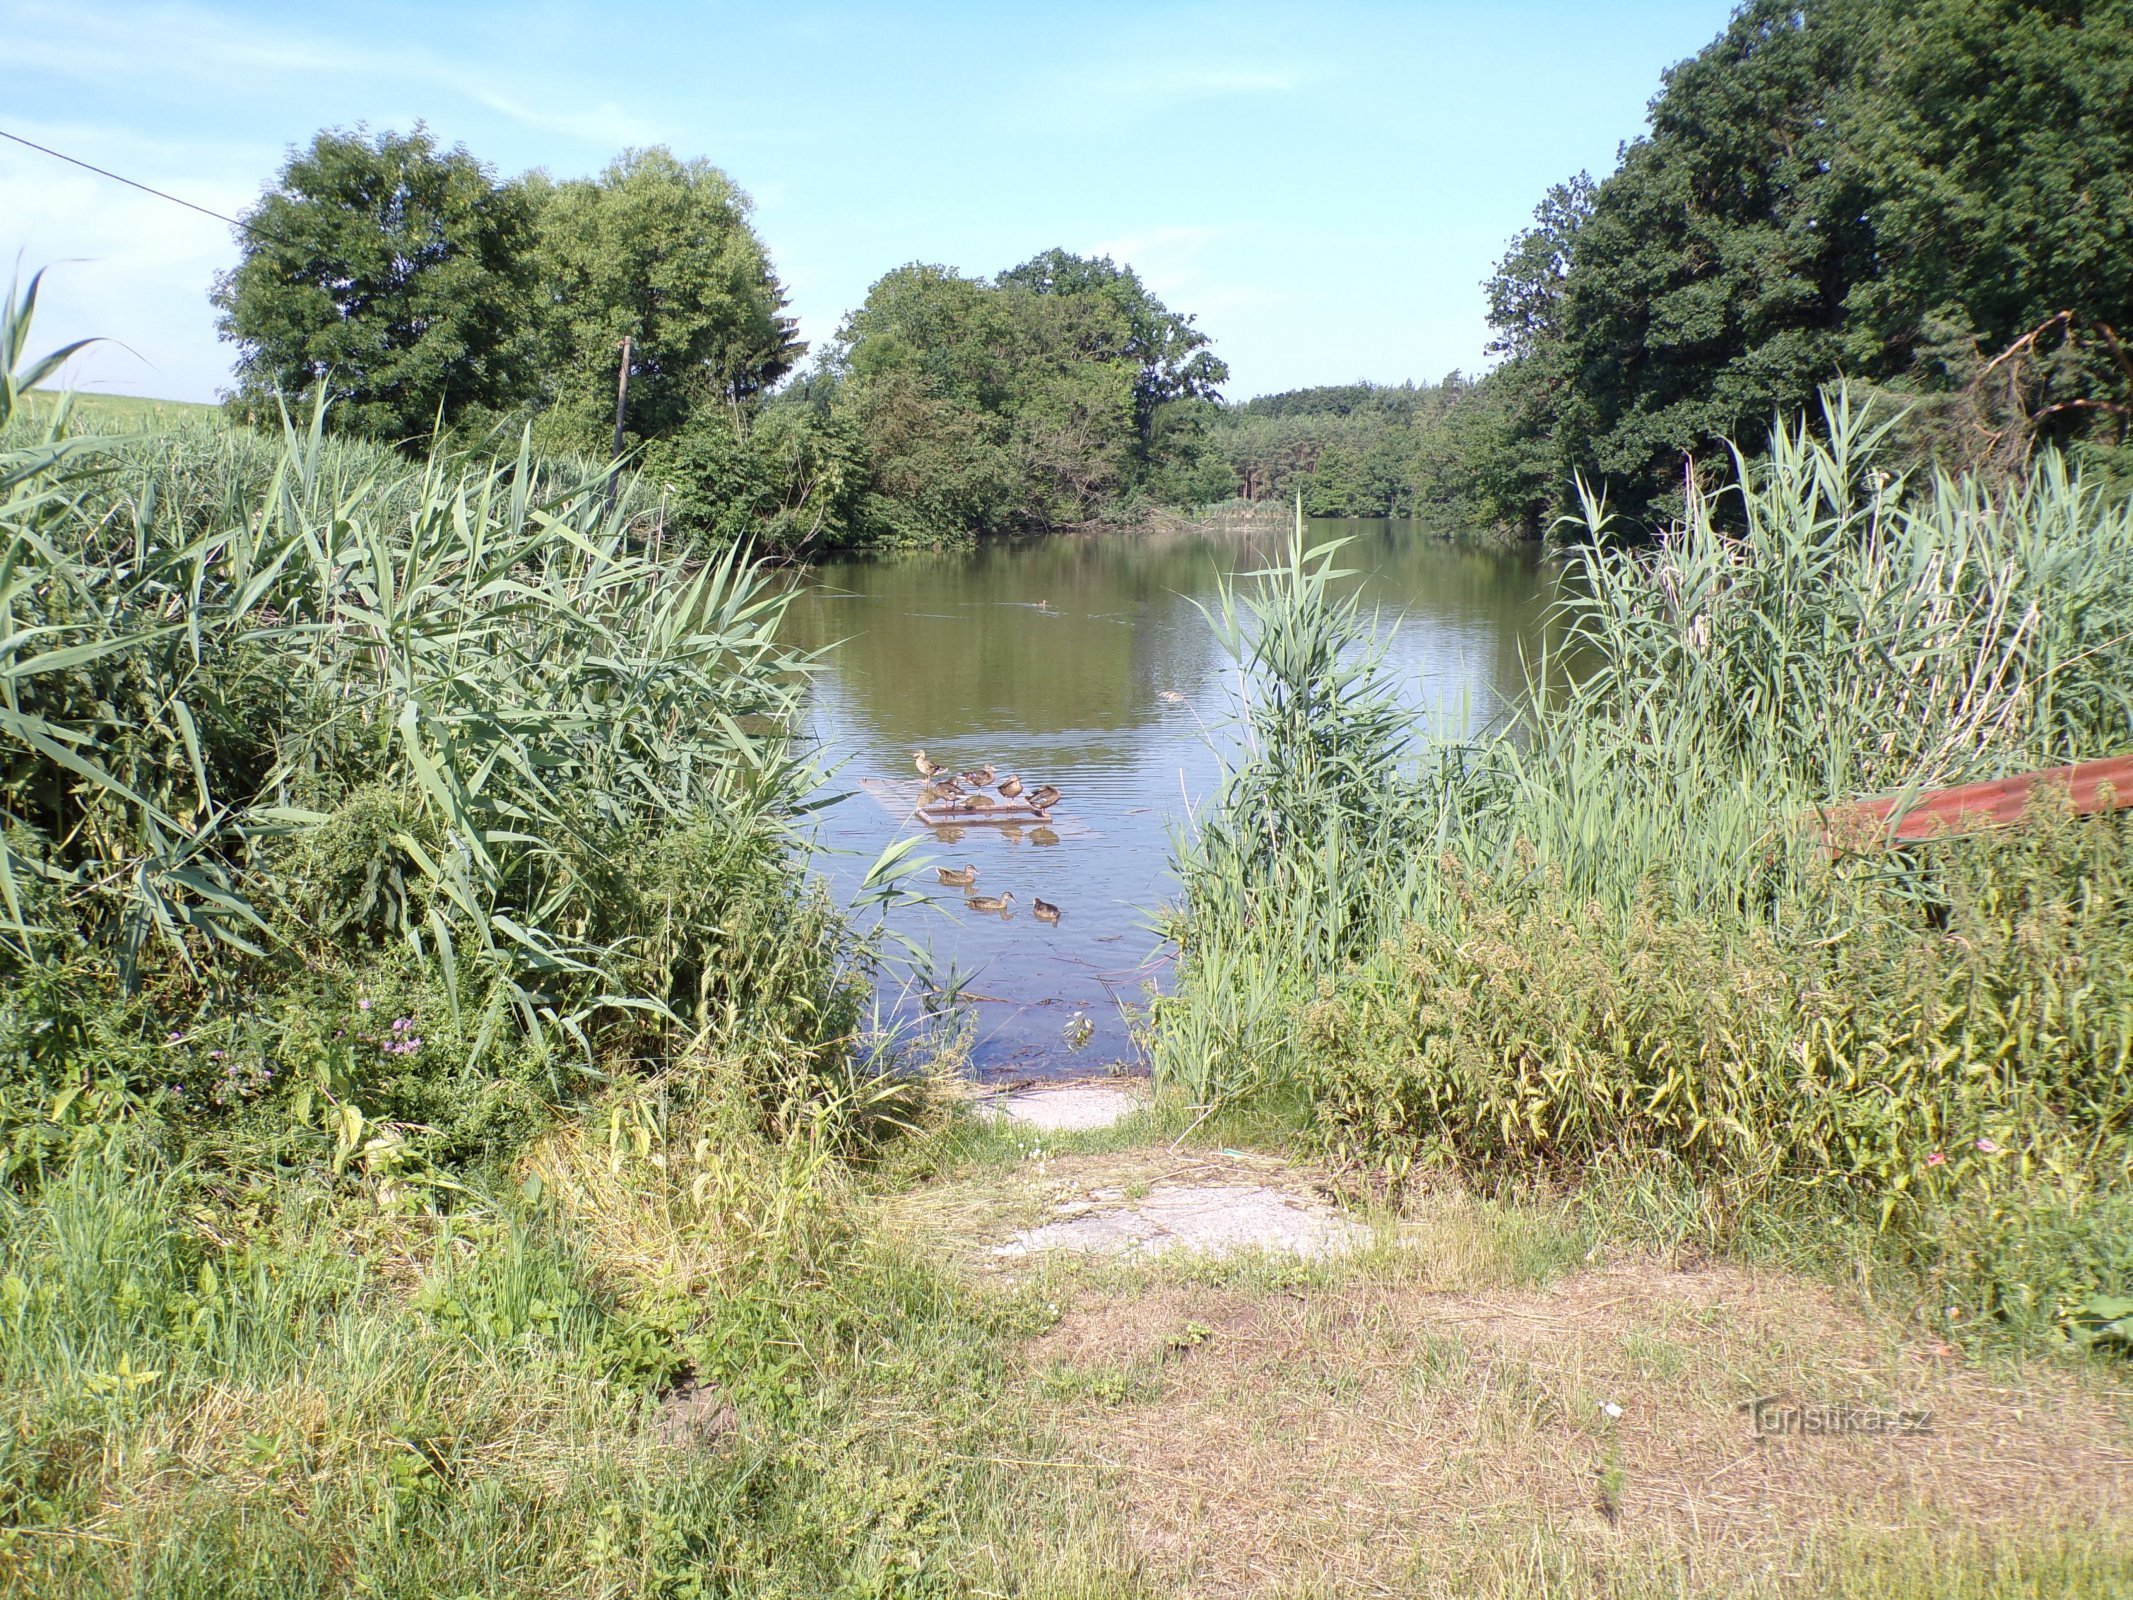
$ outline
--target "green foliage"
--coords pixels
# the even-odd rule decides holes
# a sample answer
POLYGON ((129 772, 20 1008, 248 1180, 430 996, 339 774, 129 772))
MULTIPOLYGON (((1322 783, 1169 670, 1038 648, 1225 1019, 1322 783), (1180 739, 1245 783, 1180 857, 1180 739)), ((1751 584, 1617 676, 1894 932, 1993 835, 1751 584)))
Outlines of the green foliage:
MULTIPOLYGON (((16 1161, 35 1167, 61 1147, 44 1128, 118 1108, 157 1107, 189 1126, 281 1119, 345 1166, 394 1169, 412 1153, 452 1160, 521 1139, 572 1085, 602 1067, 714 1048, 756 1065, 781 1095, 852 1067, 860 949, 790 857, 789 824, 815 778, 787 752, 787 726, 807 665, 775 642, 787 593, 735 546, 711 563, 642 548, 629 502, 607 510, 601 486, 521 454, 502 465, 437 454, 421 466, 326 438, 323 406, 278 441, 228 429, 127 441, 10 431, 0 445, 0 971, 0 1091, 16 1161)), ((39 369, 20 360, 30 306, 10 319, 16 394, 39 369)))
POLYGON ((538 284, 532 256, 535 205, 522 185, 501 184, 461 146, 442 152, 419 124, 412 133, 325 130, 285 164, 271 188, 244 214, 239 265, 219 280, 213 294, 223 336, 239 344, 235 406, 271 418, 279 396, 328 398, 338 427, 383 441, 424 440, 441 418, 448 423, 509 410, 525 395, 536 355, 536 330, 528 315, 538 284))
POLYGON ((702 159, 682 163, 663 147, 625 152, 596 179, 529 182, 537 213, 538 267, 548 309, 541 439, 562 449, 598 455, 609 448, 621 340, 632 339, 628 431, 634 439, 664 439, 720 419, 732 430, 743 406, 789 371, 805 352, 763 245, 750 224, 751 202, 726 174, 702 159))
POLYGON ((706 408, 674 437, 651 441, 639 464, 647 495, 658 495, 660 526, 699 548, 721 548, 743 540, 786 554, 842 545, 861 521, 868 464, 855 420, 806 401, 779 398, 757 408, 706 408))
POLYGON ((1158 1070, 1200 1097, 1304 1091, 1333 1150, 1404 1174, 1419 1159, 1495 1180, 1652 1162, 1703 1187, 1730 1227, 1766 1208, 1862 1217, 1968 1308, 2030 1336, 2064 1326, 2087 1296, 2133 1283, 2126 1222, 2133 1169, 2133 839, 2123 818, 2046 819, 2002 836, 1832 857, 1815 823, 1820 806, 2115 753, 2133 736, 2133 699, 2113 662, 2133 635, 2133 510, 2103 502, 2048 453, 2019 488, 1941 477, 1913 488, 1875 464, 1887 433, 1838 397, 1825 420, 1826 444, 1786 429, 1735 487, 1742 531, 1723 534, 1703 504, 1655 549, 1616 548, 1596 505, 1569 602, 1574 683, 1541 663, 1527 704, 1502 736, 1405 753, 1407 736, 1354 609, 1331 603, 1306 557, 1266 576, 1253 627, 1220 629, 1251 683, 1242 764, 1185 852, 1179 986, 1157 1009, 1158 1070))
POLYGON ((1838 372, 1923 393, 1960 393, 1982 384, 1987 357, 2009 352, 1977 417, 1914 442, 1952 464, 2020 465, 2038 440, 2124 442, 2133 376, 2114 328, 2132 320, 2133 32, 2125 6, 2051 6, 2011 0, 1816 0, 1804 5, 1753 0, 1710 47, 1670 71, 1651 109, 1650 130, 1595 189, 1581 179, 1552 193, 1490 282, 1491 316, 1513 369, 1498 375, 1537 401, 1512 420, 1517 436, 1552 467, 1543 478, 1558 497, 1574 471, 1607 483, 1625 513, 1682 508, 1683 456, 1722 457, 1727 438, 1758 437, 1773 417, 1796 413, 1838 372), (2051 331, 2047 352, 2022 342, 2051 331))
POLYGON ((862 542, 880 546, 957 543, 978 535, 1057 527, 1089 520, 1169 474, 1193 472, 1201 430, 1190 420, 1227 374, 1189 318, 1168 311, 1127 268, 1054 250, 989 282, 936 266, 905 266, 879 280, 844 324, 829 362, 830 406, 857 429, 870 473, 854 529, 862 542))

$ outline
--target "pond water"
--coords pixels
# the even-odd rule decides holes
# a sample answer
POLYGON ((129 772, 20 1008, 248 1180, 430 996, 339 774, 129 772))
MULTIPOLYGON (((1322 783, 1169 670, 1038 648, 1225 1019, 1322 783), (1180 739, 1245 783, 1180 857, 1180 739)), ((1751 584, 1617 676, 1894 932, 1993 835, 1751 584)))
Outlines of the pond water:
MULTIPOLYGON (((1166 973, 1150 916, 1177 892, 1169 867, 1173 835, 1216 791, 1237 682, 1197 605, 1213 605, 1219 575, 1261 568, 1283 547, 1285 529, 1259 528, 1070 535, 987 544, 972 552, 821 564, 789 614, 787 637, 803 649, 830 647, 811 702, 811 732, 835 770, 837 799, 821 813, 819 866, 846 900, 883 848, 905 833, 927 834, 920 851, 938 866, 978 868, 974 889, 938 886, 931 864, 912 877, 930 903, 896 911, 890 925, 965 980, 975 1070, 989 1080, 1078 1076, 1138 1062, 1125 1015, 1166 973), (975 825, 929 830, 911 817, 919 785, 911 753, 919 747, 954 771, 987 764, 1063 791, 1047 825, 975 825), (970 910, 967 895, 1014 896, 1004 914, 970 910), (1038 896, 1062 908, 1056 924, 1031 914, 1038 896)), ((1389 659, 1409 703, 1451 734, 1492 717, 1525 683, 1522 655, 1538 646, 1556 582, 1537 552, 1442 542, 1401 521, 1316 521, 1310 539, 1351 538, 1340 557, 1391 634, 1389 659)), ((880 996, 885 1010, 916 1011, 891 974, 880 996)))

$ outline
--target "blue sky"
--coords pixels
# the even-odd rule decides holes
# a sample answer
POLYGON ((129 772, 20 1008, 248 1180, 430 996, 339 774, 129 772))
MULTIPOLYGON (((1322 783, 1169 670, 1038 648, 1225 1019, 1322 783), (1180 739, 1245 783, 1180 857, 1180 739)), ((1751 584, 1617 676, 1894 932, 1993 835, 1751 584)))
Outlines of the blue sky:
MULTIPOLYGON (((1483 365, 1482 279, 1549 185, 1582 168, 1603 175, 1621 141, 1637 134, 1663 69, 1709 42, 1730 14, 1727 3, 1218 5, 692 4, 335 5, 0 3, 7 87, 0 127, 233 215, 320 125, 406 126, 419 119, 505 173, 590 174, 624 146, 659 143, 721 164, 757 201, 757 219, 808 338, 825 339, 881 272, 917 259, 990 274, 1054 244, 1129 260, 1174 308, 1195 313, 1233 369, 1233 397, 1322 382, 1427 378, 1483 365)), ((0 142, 0 248, 49 273, 37 345, 96 333, 112 340, 76 365, 81 388, 208 399, 228 380, 205 290, 236 253, 227 226, 0 142)))

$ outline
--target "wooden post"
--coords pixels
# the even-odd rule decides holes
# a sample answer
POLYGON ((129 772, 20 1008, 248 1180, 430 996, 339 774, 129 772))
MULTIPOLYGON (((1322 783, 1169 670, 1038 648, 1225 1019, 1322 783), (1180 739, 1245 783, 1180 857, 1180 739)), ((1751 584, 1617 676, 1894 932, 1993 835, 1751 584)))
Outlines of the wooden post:
POLYGON ((621 343, 621 355, 619 367, 612 453, 615 462, 611 466, 607 487, 607 507, 611 512, 616 500, 619 472, 619 458, 623 449, 625 428, 627 392, 632 346, 631 336, 625 336, 621 343))

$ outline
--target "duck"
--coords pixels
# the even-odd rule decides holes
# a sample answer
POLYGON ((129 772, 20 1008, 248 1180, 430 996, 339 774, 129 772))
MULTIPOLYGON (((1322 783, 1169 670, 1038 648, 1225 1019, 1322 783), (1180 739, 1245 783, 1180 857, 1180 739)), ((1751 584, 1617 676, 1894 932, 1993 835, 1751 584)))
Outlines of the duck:
POLYGON ((962 786, 952 777, 943 776, 935 779, 927 786, 933 799, 951 799, 962 795, 962 786))
POLYGON ((1033 914, 1041 921, 1055 924, 1060 920, 1061 908, 1057 905, 1046 901, 1041 898, 1033 898, 1032 905, 1033 914))
POLYGON ((1004 912, 1015 898, 1010 890, 999 897, 971 897, 966 900, 966 905, 972 910, 988 913, 1004 912))
POLYGON ((978 870, 974 865, 966 863, 961 869, 935 868, 940 884, 958 887, 968 887, 975 883, 978 876, 978 870))
POLYGON ((1056 786, 1046 785, 1029 794, 1028 803, 1035 811, 1043 812, 1048 810, 1061 799, 1061 792, 1056 786))
POLYGON ((930 779, 938 777, 947 770, 941 765, 930 760, 922 748, 914 751, 914 764, 917 771, 922 777, 930 779))
POLYGON ((958 803, 963 809, 990 809, 998 803, 990 796, 981 794, 970 794, 962 797, 958 803))
POLYGON ((1022 794, 1024 786, 1022 780, 1017 776, 1010 775, 1007 779, 1001 780, 997 786, 997 792, 1003 798, 1011 800, 1022 794))
POLYGON ((989 763, 982 767, 958 774, 959 781, 967 787, 974 788, 989 787, 993 782, 996 772, 996 767, 989 763))

